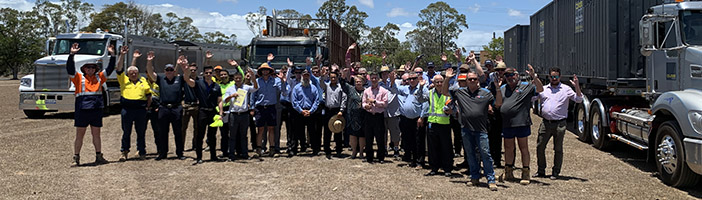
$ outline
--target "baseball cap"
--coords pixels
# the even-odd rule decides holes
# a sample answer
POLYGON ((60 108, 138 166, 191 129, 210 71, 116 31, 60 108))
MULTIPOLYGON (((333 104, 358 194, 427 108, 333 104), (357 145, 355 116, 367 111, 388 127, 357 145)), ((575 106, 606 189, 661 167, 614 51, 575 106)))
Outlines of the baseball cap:
POLYGON ((493 62, 490 60, 486 60, 485 63, 486 67, 488 65, 494 66, 493 62))
POLYGON ((434 63, 432 62, 428 62, 427 64, 427 68, 432 67, 432 68, 435 67, 434 63))
POLYGON ((174 68, 174 65, 170 64, 166 64, 164 68, 164 69, 173 68, 174 68))
POLYGON ((222 70, 223 69, 222 66, 218 65, 214 67, 214 70, 222 70))

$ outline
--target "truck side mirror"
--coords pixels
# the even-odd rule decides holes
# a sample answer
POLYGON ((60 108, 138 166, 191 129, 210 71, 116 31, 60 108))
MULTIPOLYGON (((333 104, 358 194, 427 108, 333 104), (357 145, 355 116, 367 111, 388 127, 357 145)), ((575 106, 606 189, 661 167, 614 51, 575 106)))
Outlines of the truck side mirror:
POLYGON ((649 20, 648 20, 644 17, 639 23, 639 31, 641 48, 640 51, 642 55, 646 56, 650 56, 653 50, 656 49, 655 34, 653 30, 653 22, 649 20))
POLYGON ((49 38, 46 42, 45 49, 45 53, 47 56, 52 54, 51 53, 51 52, 53 48, 54 47, 56 42, 56 38, 53 37, 49 38))

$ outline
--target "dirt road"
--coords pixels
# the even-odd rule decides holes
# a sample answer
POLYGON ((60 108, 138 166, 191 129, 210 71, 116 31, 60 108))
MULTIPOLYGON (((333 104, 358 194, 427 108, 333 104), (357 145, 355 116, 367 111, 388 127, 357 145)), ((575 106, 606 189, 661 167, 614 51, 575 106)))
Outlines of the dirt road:
MULTIPOLYGON (((463 168, 450 178, 442 176, 424 177, 428 170, 410 168, 400 161, 383 164, 368 164, 358 160, 302 156, 290 158, 267 158, 263 161, 211 162, 195 166, 191 165, 194 152, 186 152, 187 160, 172 159, 161 161, 152 160, 156 156, 149 153, 148 160, 118 162, 121 133, 119 114, 105 117, 102 132, 103 151, 110 164, 96 166, 70 167, 75 132, 71 113, 50 114, 44 119, 27 119, 18 108, 18 81, 1 80, 0 85, 0 124, 0 175, 0 182, 4 184, 0 192, 0 198, 15 199, 66 199, 70 198, 133 199, 252 199, 256 198, 271 199, 460 199, 675 199, 702 198, 702 187, 678 189, 664 185, 652 173, 654 169, 637 150, 621 145, 609 152, 603 152, 577 140, 573 134, 566 133, 564 163, 562 174, 565 180, 536 179, 527 187, 515 182, 498 183, 499 191, 489 191, 486 183, 480 187, 468 187, 465 183, 469 180, 463 168)), ((92 162, 94 153, 89 134, 85 138, 82 154, 82 162, 92 162)), ((531 134, 530 145, 532 168, 536 168, 536 134, 531 134)), ((147 151, 154 154, 155 150, 151 129, 146 133, 147 151)), ((548 145, 547 152, 548 163, 552 164, 552 146, 548 145)), ((537 129, 540 118, 533 116, 534 121, 533 132, 537 129)), ((169 156, 173 157, 174 143, 171 138, 169 156)), ((502 173, 502 169, 496 169, 497 174, 502 173)), ((191 145, 188 140, 186 147, 191 145)))

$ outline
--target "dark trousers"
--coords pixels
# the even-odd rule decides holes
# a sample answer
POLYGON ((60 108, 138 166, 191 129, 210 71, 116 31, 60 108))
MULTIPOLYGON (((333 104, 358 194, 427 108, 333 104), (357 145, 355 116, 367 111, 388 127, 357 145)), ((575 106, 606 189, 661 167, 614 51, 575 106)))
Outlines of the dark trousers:
MULTIPOLYGON (((223 126, 219 127, 220 133, 220 149, 222 153, 222 156, 226 156, 225 157, 229 155, 229 138, 230 128, 229 123, 231 122, 227 119, 226 123, 223 123, 223 126)), ((228 119, 228 114, 224 114, 224 116, 221 116, 223 121, 224 119, 226 116, 228 119)), ((227 106, 223 108, 224 111, 229 110, 229 106, 227 106)), ((210 147, 213 148, 215 147, 210 147)))
POLYGON ((202 143, 206 133, 207 137, 212 140, 207 140, 208 144, 210 153, 210 158, 213 160, 217 160, 216 153, 216 141, 215 137, 216 137, 217 128, 208 126, 213 122, 213 118, 216 113, 213 109, 203 108, 199 108, 198 118, 197 137, 195 145, 197 160, 202 160, 202 153, 203 147, 202 143))
MULTIPOLYGON (((146 115, 147 125, 150 124, 153 133, 155 145, 156 145, 157 152, 160 156, 161 152, 160 142, 159 144, 160 139, 159 138, 161 134, 159 122, 158 118, 159 114, 157 110, 157 107, 152 107, 154 108, 149 108, 146 115)), ((167 152, 163 154, 167 154, 167 152)))
POLYGON ((427 118, 423 118, 423 124, 417 128, 416 141, 417 155, 418 153, 417 161, 418 163, 423 165, 425 162, 425 157, 427 154, 427 148, 426 150, 427 144, 427 118))
POLYGON ((489 119, 490 127, 488 134, 489 146, 490 150, 490 154, 493 159, 494 164, 501 167, 502 145, 502 119, 500 113, 495 113, 494 115, 490 115, 489 119))
POLYGON ((538 132, 537 147, 537 154, 538 172, 545 174, 545 169, 547 165, 546 161, 545 152, 546 147, 551 137, 553 137, 554 161, 552 169, 552 174, 559 175, 560 173, 563 160, 563 141, 566 129, 566 120, 562 120, 553 122, 544 120, 540 125, 538 132))
POLYGON ((288 150, 294 153, 298 153, 298 146, 301 146, 300 151, 305 151, 307 147, 306 131, 309 132, 313 131, 314 127, 314 121, 311 114, 309 117, 305 117, 300 113, 293 110, 290 114, 294 119, 294 123, 292 127, 294 130, 292 134, 293 136, 291 144, 288 148, 288 150))
POLYGON ((235 155, 244 158, 248 157, 247 131, 247 129, 250 123, 249 118, 249 112, 244 112, 242 113, 230 113, 229 116, 229 147, 228 145, 229 158, 235 158, 235 155))
POLYGON ((443 169, 446 172, 450 172, 453 167, 453 152, 451 142, 450 124, 443 124, 429 123, 427 131, 427 135, 429 155, 429 163, 433 171, 438 171, 439 168, 443 169))
POLYGON ((285 132, 287 140, 286 145, 286 147, 290 147, 294 136, 293 135, 295 129, 291 128, 293 127, 293 121, 292 123, 293 118, 291 113, 289 112, 295 112, 290 102, 282 101, 281 102, 281 106, 282 106, 280 122, 278 125, 282 130, 282 126, 283 122, 285 122, 286 132, 285 132))
POLYGON ((198 121, 198 115, 199 111, 197 105, 185 104, 183 105, 182 126, 181 130, 182 136, 182 140, 186 142, 187 129, 189 125, 190 120, 192 117, 193 123, 193 129, 191 143, 191 148, 194 149, 195 140, 196 140, 198 121))
POLYGON ((324 150, 326 155, 330 155, 331 153, 331 148, 330 146, 332 134, 334 137, 334 141, 336 144, 335 149, 337 154, 341 154, 343 150, 342 134, 341 132, 337 133, 332 133, 328 127, 328 123, 332 117, 338 114, 340 110, 340 108, 328 108, 326 109, 324 119, 319 122, 323 124, 324 130, 324 150))
POLYGON ((158 152, 160 157, 166 157, 169 147, 168 142, 168 138, 169 128, 173 127, 172 128, 175 141, 176 149, 176 155, 179 157, 183 156, 184 144, 182 133, 182 114, 183 108, 180 106, 169 108, 164 106, 160 106, 158 113, 159 131, 157 143, 158 152))
POLYGON ((366 147, 365 148, 366 158, 368 162, 372 162, 374 157, 373 152, 373 145, 374 137, 377 144, 377 156, 379 161, 383 161, 385 157, 386 153, 386 136, 383 113, 373 114, 368 112, 366 114, 364 126, 365 132, 366 147))
POLYGON ((401 146, 404 150, 403 160, 414 163, 418 160, 419 156, 420 156, 417 150, 417 134, 418 130, 417 123, 418 118, 407 118, 403 116, 400 116, 401 141, 401 146))
POLYGON ((146 155, 145 146, 145 133, 147 125, 146 116, 146 112, 147 112, 145 108, 123 108, 121 112, 122 126, 123 133, 121 143, 121 150, 122 152, 130 150, 130 146, 132 127, 133 126, 136 131, 137 136, 137 140, 136 145, 140 155, 146 155))
POLYGON ((461 150, 463 149, 463 145, 461 131, 461 126, 459 121, 453 117, 451 117, 450 120, 450 128, 453 133, 453 149, 454 154, 461 154, 461 150))
MULTIPOLYGON (((249 114, 249 122, 250 120, 249 126, 249 130, 251 138, 250 140, 252 149, 254 149, 259 148, 256 143, 257 128, 255 125, 255 123, 254 116, 249 114)), ((262 144, 264 144, 263 142, 262 144)))

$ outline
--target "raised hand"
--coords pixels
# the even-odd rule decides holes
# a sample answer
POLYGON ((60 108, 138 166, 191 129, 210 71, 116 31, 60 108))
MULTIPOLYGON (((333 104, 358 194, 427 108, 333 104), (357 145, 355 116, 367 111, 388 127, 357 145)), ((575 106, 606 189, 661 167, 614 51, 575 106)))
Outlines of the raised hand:
POLYGON ((474 52, 470 52, 468 58, 467 56, 468 61, 471 61, 475 59, 475 55, 474 52))
POLYGON ((496 78, 493 82, 494 86, 495 86, 495 88, 499 89, 501 86, 503 82, 501 77, 496 78))
POLYGON ((352 50, 356 48, 357 44, 355 43, 354 43, 350 45, 348 49, 348 50, 352 50))
POLYGON ((443 54, 442 52, 441 59, 443 62, 447 62, 447 56, 444 52, 443 54))
POLYGON ((336 64, 333 64, 330 69, 332 71, 337 71, 339 68, 340 67, 336 64))
POLYGON ((579 80, 576 75, 577 74, 573 74, 573 78, 574 79, 570 80, 571 84, 575 87, 579 87, 579 80))
POLYGON ((275 57, 272 53, 269 53, 267 57, 267 61, 269 62, 273 60, 275 57))
POLYGON ((127 45, 123 45, 121 48, 120 53, 122 55, 127 54, 129 49, 127 45))
POLYGON ((228 63, 232 66, 238 66, 239 65, 236 61, 232 59, 228 59, 228 63))
POLYGON ((447 69, 446 70, 446 77, 451 78, 455 76, 455 74, 453 68, 449 68, 447 69))
POLYGON ((384 61, 387 57, 387 55, 385 51, 384 50, 381 54, 381 57, 384 61))
POLYGON ((460 61, 462 57, 461 49, 456 49, 456 52, 455 50, 454 55, 458 61, 460 61))
POLYGON ((183 56, 185 55, 180 55, 177 61, 177 65, 179 65, 184 69, 182 70, 187 70, 188 66, 188 62, 187 57, 183 56))
POLYGON ((70 50, 70 54, 75 54, 80 50, 79 45, 78 43, 73 43, 73 45, 72 45, 70 50))
POLYGON ((114 45, 110 44, 107 49, 110 55, 114 55, 115 53, 115 49, 114 45))
POLYGON ((291 67, 295 64, 289 59, 291 58, 287 58, 288 67, 289 66, 291 67))
POLYGON ((154 51, 149 51, 147 54, 147 61, 151 61, 155 58, 154 51))
POLYGON ((139 58, 142 54, 141 54, 139 49, 138 49, 134 51, 133 54, 133 58, 135 59, 139 58))
POLYGON ((305 60, 305 62, 307 66, 311 66, 312 64, 312 59, 311 61, 310 57, 307 57, 305 60))
POLYGON ((213 57, 213 53, 209 50, 207 51, 206 52, 206 59, 211 59, 213 57))
POLYGON ((532 65, 528 64, 528 68, 530 69, 528 71, 529 75, 533 78, 531 79, 535 78, 536 74, 534 69, 532 65))

